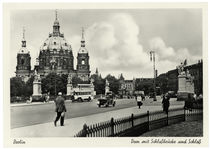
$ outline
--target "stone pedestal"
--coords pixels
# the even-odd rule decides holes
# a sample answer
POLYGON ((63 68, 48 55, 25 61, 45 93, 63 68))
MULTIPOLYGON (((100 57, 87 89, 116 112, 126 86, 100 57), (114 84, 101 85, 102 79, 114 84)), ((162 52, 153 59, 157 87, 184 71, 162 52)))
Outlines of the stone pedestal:
POLYGON ((41 89, 41 82, 39 81, 34 81, 33 84, 33 96, 32 94, 33 100, 39 100, 42 95, 41 92, 42 92, 41 89))
POLYGON ((194 91, 194 83, 189 79, 187 79, 186 82, 186 90, 188 93, 192 93, 193 95, 194 91))
POLYGON ((107 85, 105 88, 105 96, 110 90, 110 89, 107 85))
POLYGON ((194 84, 192 80, 192 79, 191 75, 190 77, 187 77, 185 73, 184 74, 180 74, 178 77, 178 89, 177 96, 177 100, 184 100, 188 98, 188 95, 189 93, 194 94, 194 84))
POLYGON ((178 78, 178 92, 186 92, 186 76, 184 75, 179 75, 178 78))
POLYGON ((73 95, 73 88, 72 84, 67 84, 67 95, 73 95))

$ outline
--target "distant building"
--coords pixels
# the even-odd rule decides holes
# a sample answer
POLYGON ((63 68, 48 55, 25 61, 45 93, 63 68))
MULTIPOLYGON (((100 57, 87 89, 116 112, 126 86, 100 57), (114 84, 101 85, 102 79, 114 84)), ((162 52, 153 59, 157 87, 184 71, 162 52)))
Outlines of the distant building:
POLYGON ((124 80, 124 76, 123 78, 122 73, 119 78, 120 82, 120 86, 119 93, 121 95, 134 95, 136 91, 144 91, 142 90, 138 90, 138 86, 140 85, 144 86, 144 85, 148 86, 152 86, 153 82, 153 78, 136 78, 132 80, 124 80))
POLYGON ((119 94, 122 95, 133 95, 135 90, 135 79, 131 80, 126 80, 120 81, 120 85, 119 94))

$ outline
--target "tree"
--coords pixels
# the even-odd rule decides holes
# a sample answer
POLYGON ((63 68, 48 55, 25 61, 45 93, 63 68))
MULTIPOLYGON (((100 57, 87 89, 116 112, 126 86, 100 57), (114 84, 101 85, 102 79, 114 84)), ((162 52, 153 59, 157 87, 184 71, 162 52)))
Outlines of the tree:
POLYGON ((95 74, 91 75, 91 78, 94 79, 93 85, 94 83, 94 89, 96 92, 96 94, 104 94, 105 92, 105 81, 102 77, 95 74))
POLYGON ((25 84, 25 90, 24 95, 27 96, 31 96, 33 93, 33 86, 34 76, 30 77, 29 79, 25 84))
POLYGON ((78 84, 88 83, 83 81, 77 76, 73 76, 72 79, 72 83, 73 87, 77 87, 78 84))
POLYGON ((160 88, 161 95, 163 93, 169 92, 168 91, 168 79, 166 74, 162 74, 158 76, 156 80, 157 87, 158 85, 160 88))
POLYGON ((57 95, 58 93, 59 92, 66 93, 66 82, 65 84, 66 80, 64 79, 68 77, 64 76, 63 77, 58 75, 55 73, 51 73, 49 74, 44 78, 41 80, 42 85, 41 83, 42 89, 42 93, 48 93, 49 91, 50 95, 57 95))
POLYGON ((138 79, 137 78, 135 85, 135 90, 138 91, 144 91, 144 94, 147 95, 150 93, 152 93, 154 92, 153 89, 154 91, 153 86, 153 81, 152 80, 150 81, 151 80, 147 81, 142 81, 138 79))
POLYGON ((23 80, 19 77, 12 77, 14 78, 10 78, 10 95, 11 97, 16 96, 23 96, 25 89, 25 85, 24 81, 21 81, 23 80))
POLYGON ((108 75, 105 77, 105 81, 107 79, 109 83, 110 91, 111 91, 116 94, 118 94, 120 83, 118 79, 117 79, 113 76, 109 74, 110 75, 108 75))

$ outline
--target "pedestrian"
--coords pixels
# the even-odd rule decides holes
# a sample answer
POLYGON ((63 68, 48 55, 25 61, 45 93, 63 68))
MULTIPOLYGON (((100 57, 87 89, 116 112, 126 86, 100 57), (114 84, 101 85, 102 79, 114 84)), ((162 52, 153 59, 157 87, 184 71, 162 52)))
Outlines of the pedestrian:
POLYGON ((57 122, 60 118, 60 125, 63 126, 64 126, 64 119, 66 110, 64 98, 62 97, 62 93, 60 92, 59 91, 58 96, 55 100, 55 103, 56 107, 55 112, 57 112, 57 116, 54 122, 55 127, 57 122))
POLYGON ((140 110, 142 103, 142 97, 143 96, 139 95, 137 97, 137 105, 139 108, 140 110))
POLYGON ((48 103, 49 103, 49 99, 50 99, 49 93, 47 93, 45 97, 45 102, 48 103))
POLYGON ((170 105, 170 101, 169 103, 170 98, 168 94, 167 92, 163 97, 162 104, 164 113, 165 111, 167 115, 168 114, 168 110, 170 105))

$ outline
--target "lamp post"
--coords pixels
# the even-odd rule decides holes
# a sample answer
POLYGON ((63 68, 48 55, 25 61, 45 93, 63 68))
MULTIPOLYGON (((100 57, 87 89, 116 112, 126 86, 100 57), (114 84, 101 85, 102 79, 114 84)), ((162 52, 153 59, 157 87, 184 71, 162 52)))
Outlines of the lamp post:
POLYGON ((150 60, 154 62, 153 63, 154 77, 153 85, 154 91, 154 97, 153 101, 157 101, 156 96, 156 75, 155 62, 155 51, 150 51, 150 60))

